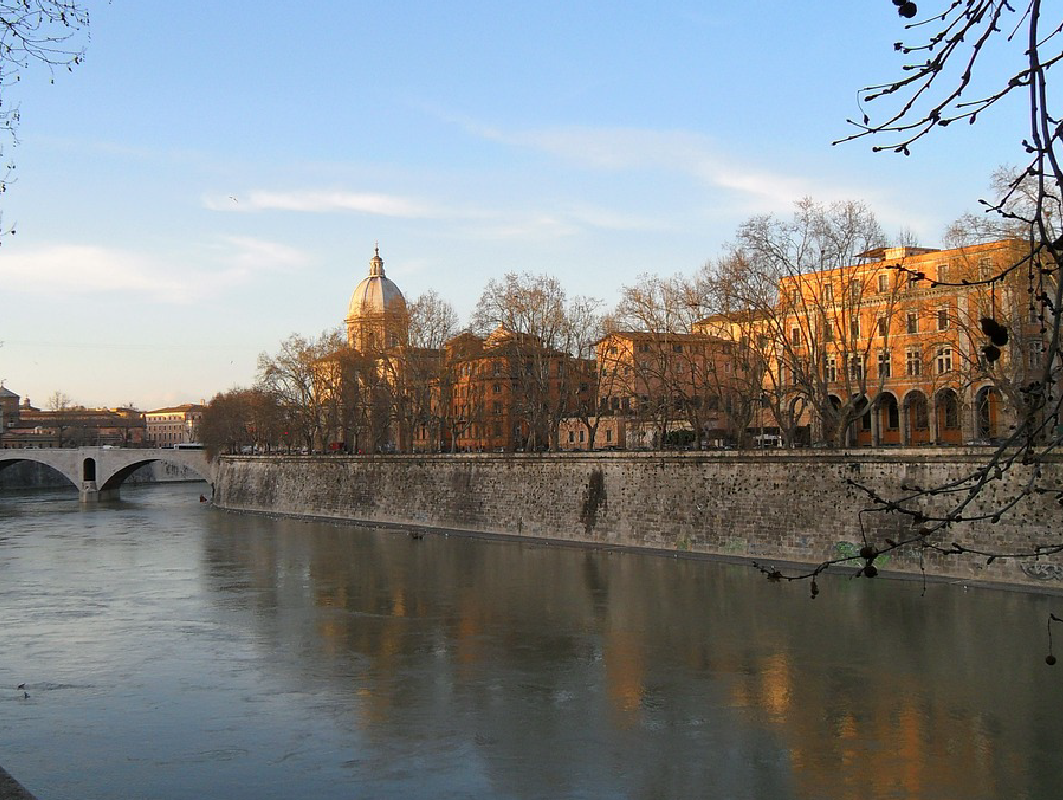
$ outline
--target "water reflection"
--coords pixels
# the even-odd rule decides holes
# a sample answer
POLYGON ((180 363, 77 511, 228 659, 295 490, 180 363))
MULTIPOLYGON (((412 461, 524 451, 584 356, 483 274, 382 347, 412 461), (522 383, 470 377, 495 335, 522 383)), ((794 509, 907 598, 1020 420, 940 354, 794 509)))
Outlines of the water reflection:
MULTIPOLYGON (((657 557, 431 535, 414 541, 406 533, 232 515, 196 508, 179 493, 147 493, 92 513, 0 501, 0 601, 31 619, 36 633, 0 650, 0 667, 6 674, 34 659, 80 660, 91 679, 104 668, 137 686, 68 690, 80 702, 78 722, 50 710, 53 744, 85 745, 81 725, 107 731, 131 751, 135 764, 114 769, 115 776, 152 790, 145 797, 191 797, 211 785, 210 797, 348 796, 865 798, 1056 797, 1063 773, 1059 676, 1041 663, 1043 623, 1050 598, 937 586, 903 583, 831 580, 814 603, 803 586, 769 585, 746 568, 657 557), (89 615, 92 633, 79 635, 71 610, 89 615), (90 700, 104 695, 117 714, 90 700)), ((9 730, 0 746, 15 745, 11 772, 60 788, 77 783, 73 773, 49 784, 45 760, 28 754, 9 730)), ((128 796, 99 775, 78 796, 128 796)), ((39 726, 38 714, 19 704, 20 725, 39 726)), ((48 747, 43 731, 29 737, 48 747)))

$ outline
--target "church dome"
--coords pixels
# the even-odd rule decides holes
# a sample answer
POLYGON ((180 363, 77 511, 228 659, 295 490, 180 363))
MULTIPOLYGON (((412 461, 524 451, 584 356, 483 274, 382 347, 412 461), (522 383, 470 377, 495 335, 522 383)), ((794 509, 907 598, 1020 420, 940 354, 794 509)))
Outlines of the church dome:
POLYGON ((349 303, 347 320, 350 322, 364 317, 382 315, 386 313, 395 314, 405 314, 407 310, 405 300, 397 285, 385 276, 384 263, 379 254, 379 247, 375 247, 375 256, 370 261, 370 274, 356 286, 349 303))

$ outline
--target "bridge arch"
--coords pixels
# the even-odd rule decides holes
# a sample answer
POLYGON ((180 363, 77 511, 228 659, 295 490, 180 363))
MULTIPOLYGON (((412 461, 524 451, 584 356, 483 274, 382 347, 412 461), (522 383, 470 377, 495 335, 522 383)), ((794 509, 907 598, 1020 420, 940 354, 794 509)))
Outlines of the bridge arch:
MULTIPOLYGON (((11 450, 9 451, 0 451, 0 476, 9 468, 21 463, 34 463, 46 466, 51 471, 62 477, 76 490, 80 485, 73 463, 66 464, 64 459, 48 458, 34 455, 36 451, 30 450, 11 450)), ((0 486, 4 485, 2 479, 0 479, 0 486)))
POLYGON ((142 467, 155 462, 166 463, 181 467, 185 467, 194 471, 207 482, 212 484, 212 478, 205 457, 203 461, 203 469, 195 463, 190 463, 184 459, 168 457, 164 455, 152 455, 151 457, 143 458, 129 462, 119 466, 106 477, 98 481, 99 491, 113 493, 108 496, 116 497, 120 486, 135 472, 142 467))
POLYGON ((0 450, 0 471, 9 464, 21 461, 32 461, 45 464, 66 477, 78 489, 81 502, 94 502, 105 499, 117 499, 120 487, 131 474, 144 465, 156 461, 172 464, 191 470, 213 486, 212 468, 204 450, 169 450, 159 449, 145 450, 98 447, 84 447, 76 449, 0 450))

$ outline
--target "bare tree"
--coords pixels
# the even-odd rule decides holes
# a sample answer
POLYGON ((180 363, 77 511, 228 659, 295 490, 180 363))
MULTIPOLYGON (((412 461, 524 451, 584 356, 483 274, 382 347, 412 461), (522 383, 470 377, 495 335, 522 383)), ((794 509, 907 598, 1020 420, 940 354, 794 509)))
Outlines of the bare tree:
POLYGON ((66 444, 74 442, 77 438, 72 432, 76 424, 73 402, 70 397, 60 390, 56 390, 46 401, 46 408, 53 413, 52 424, 56 434, 57 441, 56 446, 61 448, 66 444))
POLYGON ((508 345, 507 363, 514 396, 529 427, 529 448, 547 447, 559 449, 559 426, 562 419, 575 409, 577 396, 590 397, 589 376, 589 360, 597 330, 596 317, 600 302, 591 298, 569 298, 557 278, 542 275, 508 273, 502 280, 491 280, 484 289, 473 316, 473 328, 486 336, 499 327, 516 334, 508 345))
MULTIPOLYGON (((1015 430, 979 467, 943 486, 910 487, 903 497, 882 497, 869 485, 853 482, 867 493, 877 510, 907 515, 912 521, 912 535, 895 540, 864 543, 862 575, 874 577, 874 559, 883 552, 912 547, 951 556, 975 552, 989 563, 1001 556, 1038 558, 1063 551, 1058 539, 1035 543, 1022 552, 975 551, 945 533, 961 523, 994 522, 1026 501, 1051 490, 1039 465, 1062 444, 1060 375, 1060 322, 1063 309, 1063 282, 1059 278, 1063 241, 1058 231, 1063 173, 1059 101, 1051 93, 1050 71, 1063 61, 1063 27, 1057 7, 1046 13, 1043 0, 1026 0, 1015 5, 1005 0, 956 0, 925 19, 904 25, 912 39, 895 43, 894 49, 906 59, 902 77, 861 90, 860 103, 879 110, 876 121, 867 113, 850 122, 857 130, 837 143, 871 138, 874 150, 907 155, 925 139, 956 123, 975 124, 987 114, 1013 114, 1017 103, 1025 109, 1024 131, 1016 130, 1016 146, 1022 149, 1021 166, 1009 174, 998 174, 995 198, 980 201, 991 219, 965 218, 965 227, 972 233, 1013 235, 1021 245, 1010 262, 974 280, 990 287, 1024 286, 1045 342, 1031 378, 1020 393, 1015 430), (1029 469, 1031 478, 1017 480, 1018 490, 1010 496, 982 503, 983 488, 1020 465, 1029 469)), ((989 314, 980 320, 984 354, 995 355, 1010 342, 1009 320, 989 314)), ((908 1, 897 8, 902 17, 913 18, 919 13, 916 4, 908 1)), ((825 562, 800 578, 814 577, 834 562, 825 562)))
POLYGON ((286 422, 285 437, 289 448, 295 443, 308 452, 324 447, 327 436, 323 407, 324 397, 316 384, 320 361, 344 346, 344 338, 339 330, 327 330, 318 337, 307 338, 294 333, 283 341, 276 356, 261 353, 258 360, 258 378, 262 386, 273 392, 280 400, 286 422))
POLYGON ((458 317, 452 305, 443 299, 434 291, 427 291, 408 306, 409 328, 409 347, 403 348, 399 354, 402 390, 409 400, 408 407, 409 418, 407 424, 415 434, 410 438, 426 450, 435 451, 441 447, 447 404, 441 401, 441 389, 445 389, 449 379, 445 345, 457 332, 458 317))
MULTIPOLYGON (((0 127, 6 140, 0 139, 0 157, 4 157, 4 143, 9 147, 18 145, 17 130, 19 119, 19 107, 10 103, 11 89, 33 64, 43 64, 54 74, 57 69, 71 69, 84 59, 84 48, 79 45, 82 33, 87 29, 89 21, 88 11, 79 3, 72 0, 0 0, 0 127)), ((12 181, 13 165, 8 157, 0 174, 0 195, 12 181)))
POLYGON ((880 270, 863 266, 869 252, 882 247, 886 240, 873 213, 862 202, 846 201, 825 205, 808 198, 796 202, 793 217, 755 216, 741 226, 730 253, 718 262, 709 284, 724 296, 716 303, 731 310, 739 324, 731 327, 737 342, 759 366, 763 382, 763 397, 768 400, 785 441, 792 442, 805 408, 813 412, 823 438, 839 446, 849 441, 853 424, 869 419, 870 403, 881 391, 890 367, 876 370, 879 352, 888 353, 889 337, 899 299, 899 281, 879 282, 880 270))
POLYGON ((216 395, 206 406, 199 429, 199 438, 211 453, 227 452, 239 454, 244 452, 265 453, 276 447, 280 440, 283 429, 283 418, 279 397, 261 386, 249 388, 234 388, 216 395))

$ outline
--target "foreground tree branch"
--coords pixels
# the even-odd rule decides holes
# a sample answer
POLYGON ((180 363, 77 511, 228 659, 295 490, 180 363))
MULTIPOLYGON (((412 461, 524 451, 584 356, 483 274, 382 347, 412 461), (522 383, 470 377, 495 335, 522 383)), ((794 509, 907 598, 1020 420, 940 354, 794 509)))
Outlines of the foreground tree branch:
MULTIPOLYGON (((1024 284, 1029 320, 1039 322, 1043 351, 1030 357, 1034 369, 1013 387, 1017 421, 1007 437, 971 472, 937 486, 904 485, 901 496, 886 497, 868 480, 849 479, 848 484, 865 494, 870 504, 864 513, 894 514, 909 518, 910 535, 876 542, 865 536, 853 577, 875 578, 877 557, 902 549, 951 556, 983 557, 987 566, 1000 559, 1039 559, 1063 552, 1063 538, 1047 533, 1026 547, 1003 551, 963 544, 962 525, 973 523, 992 525, 1030 501, 1048 495, 1063 508, 1063 489, 1042 465, 1057 460, 1063 437, 1060 330, 1063 289, 1059 268, 1063 260, 1060 145, 1063 125, 1050 90, 1052 70, 1063 61, 1063 23, 1055 6, 1048 20, 1041 0, 1015 4, 1001 0, 954 0, 937 6, 926 18, 903 26, 910 39, 893 44, 897 53, 915 58, 902 66, 902 77, 860 90, 859 105, 877 110, 877 120, 869 113, 848 122, 857 130, 834 144, 869 139, 873 151, 906 155, 923 140, 956 122, 975 124, 987 113, 1008 113, 1018 101, 1026 107, 1024 130, 1014 132, 1022 167, 998 172, 994 179, 995 197, 981 201, 983 215, 967 215, 949 232, 957 245, 1007 237, 1017 243, 1015 258, 974 280, 963 279, 962 285, 982 284, 991 293, 1024 284), (1008 495, 986 503, 987 488, 1011 477, 1008 495), (1010 60, 1011 68, 1001 73, 992 66, 1001 56, 1010 60)), ((999 318, 992 303, 981 320, 983 358, 993 363, 1008 342, 1011 320, 999 318)), ((810 580, 813 598, 817 595, 816 578, 831 567, 855 563, 852 557, 829 559, 807 570, 789 574, 767 565, 757 565, 771 581, 810 580)), ((914 3, 894 3, 904 19, 918 14, 914 3)), ((1049 665, 1055 661, 1051 653, 1051 623, 1063 620, 1053 615, 1049 621, 1049 665)))
MULTIPOLYGON (((18 143, 19 106, 10 102, 13 87, 20 82, 22 75, 35 64, 45 66, 54 77, 56 71, 63 68, 70 69, 84 60, 84 47, 80 45, 81 35, 88 28, 89 13, 77 0, 0 0, 0 131, 0 156, 3 160, 0 170, 0 195, 13 182, 14 164, 8 151, 18 143)), ((13 227, 5 230, 0 221, 0 233, 14 233, 13 227)))

